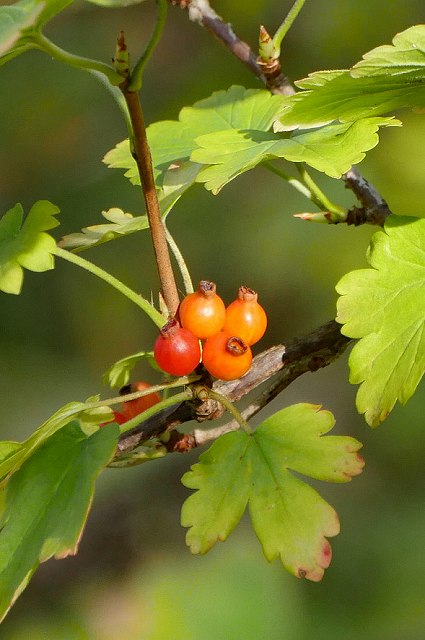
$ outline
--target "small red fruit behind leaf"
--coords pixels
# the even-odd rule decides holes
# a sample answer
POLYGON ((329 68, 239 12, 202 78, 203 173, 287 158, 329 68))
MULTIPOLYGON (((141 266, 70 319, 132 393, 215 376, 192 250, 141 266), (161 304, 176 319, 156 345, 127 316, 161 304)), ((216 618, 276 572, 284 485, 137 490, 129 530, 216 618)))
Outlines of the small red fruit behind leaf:
MULTIPOLYGON (((122 412, 126 422, 161 401, 160 393, 154 392, 136 399, 123 402, 123 407, 122 412)), ((125 386, 120 390, 120 394, 123 395, 137 391, 142 391, 150 388, 150 384, 143 381, 138 381, 125 386)))
POLYGON ((122 424, 127 421, 128 417, 127 419, 124 414, 117 411, 113 411, 114 417, 114 419, 107 422, 106 422, 99 424, 99 427, 102 427, 113 422, 115 422, 118 424, 122 424))
POLYGON ((241 337, 244 342, 248 345, 252 345, 259 341, 266 331, 267 325, 267 317, 265 311, 258 302, 258 294, 253 290, 244 286, 240 286, 238 293, 238 298, 227 307, 226 312, 226 318, 223 331, 241 337))
POLYGON ((162 328, 158 337, 154 345, 154 357, 159 367, 164 371, 172 375, 181 376, 187 375, 193 371, 199 363, 201 355, 199 342, 193 333, 186 329, 181 327, 177 320, 173 318, 162 328))
POLYGON ((202 360, 204 366, 210 374, 219 379, 224 380, 229 380, 238 379, 250 369, 252 360, 252 353, 250 347, 239 337, 233 336, 225 332, 221 332, 207 339, 203 347, 202 360))
POLYGON ((216 294, 216 284, 210 281, 203 280, 199 284, 197 291, 186 296, 181 303, 179 309, 179 317, 182 326, 190 331, 199 339, 205 339, 219 332, 223 327, 225 320, 225 305, 221 298, 216 294))

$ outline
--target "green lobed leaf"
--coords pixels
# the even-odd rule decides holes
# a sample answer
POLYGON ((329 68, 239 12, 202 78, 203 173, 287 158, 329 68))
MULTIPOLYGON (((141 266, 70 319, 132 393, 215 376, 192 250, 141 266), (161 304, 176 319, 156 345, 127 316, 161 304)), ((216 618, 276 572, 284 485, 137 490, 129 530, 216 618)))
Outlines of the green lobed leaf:
POLYGON ((55 227, 59 224, 54 217, 60 210, 52 203, 42 200, 34 204, 23 224, 23 210, 21 205, 17 204, 0 219, 0 289, 6 293, 19 294, 21 290, 23 281, 23 268, 36 272, 40 272, 55 268, 53 254, 56 247, 56 242, 46 231, 55 227))
POLYGON ((96 246, 117 238, 131 234, 137 231, 149 228, 148 216, 144 215, 135 217, 130 213, 125 212, 121 209, 117 208, 112 208, 106 211, 102 211, 102 216, 110 222, 107 224, 94 225, 83 228, 81 233, 75 233, 69 234, 63 237, 58 244, 63 248, 77 252, 96 246))
POLYGON ((276 124, 276 130, 286 130, 321 126, 335 120, 343 122, 379 115, 405 107, 425 107, 425 25, 416 25, 395 36, 392 45, 379 46, 363 56, 363 60, 357 63, 351 70, 321 71, 312 74, 307 78, 296 83, 303 91, 285 99, 283 112, 276 124))
POLYGON ((72 422, 44 443, 9 480, 5 487, 4 506, 0 522, 0 620, 4 617, 15 600, 25 587, 39 564, 54 556, 59 559, 76 553, 92 500, 95 479, 114 454, 120 430, 115 424, 107 425, 89 437, 82 432, 77 422, 72 422))
POLYGON ((408 75, 411 80, 415 79, 419 82, 423 81, 425 72, 425 24, 420 24, 411 27, 402 32, 395 35, 392 45, 385 45, 377 47, 364 55, 362 60, 353 67, 351 74, 355 77, 388 75, 389 69, 392 75, 396 74, 401 76, 408 75))
MULTIPOLYGON (((81 233, 74 233, 64 236, 59 243, 60 246, 76 253, 112 240, 129 235, 135 232, 149 228, 149 223, 146 215, 133 217, 132 213, 126 213, 118 208, 113 208, 102 212, 103 217, 108 220, 109 224, 94 225, 83 228, 81 233)), ((164 177, 163 186, 158 189, 158 198, 162 216, 166 217, 172 208, 177 202, 186 189, 188 184, 192 184, 199 170, 198 164, 186 162, 167 171, 164 177)))
POLYGON ((86 404, 82 402, 70 402, 57 411, 35 431, 32 433, 30 437, 9 453, 7 457, 0 461, 0 480, 6 476, 16 471, 27 459, 33 455, 36 449, 40 446, 56 432, 69 423, 71 419, 76 417, 87 409, 86 404))
POLYGON ((278 133, 249 130, 229 130, 201 136, 195 139, 199 147, 192 152, 191 159, 196 162, 208 165, 200 170, 196 181, 205 183, 206 188, 217 194, 223 186, 242 173, 271 158, 282 157, 293 162, 304 162, 332 177, 338 178, 354 164, 358 163, 365 157, 365 152, 376 146, 379 140, 377 133, 380 126, 398 126, 400 122, 392 118, 366 118, 355 122, 329 125, 320 129, 296 134, 289 138, 278 133))
POLYGON ((20 0, 14 4, 0 7, 0 65, 6 62, 17 55, 34 46, 31 42, 30 31, 41 26, 71 3, 74 0, 20 0))
POLYGON ((350 272, 341 279, 336 288, 339 294, 337 322, 343 323, 342 334, 359 339, 349 357, 350 382, 361 385, 357 394, 356 404, 359 412, 365 414, 365 419, 370 426, 376 426, 384 420, 393 408, 397 400, 404 404, 412 396, 424 373, 425 367, 425 219, 391 215, 386 221, 384 230, 377 232, 372 239, 367 260, 372 268, 350 272))
POLYGON ((183 503, 181 515, 181 525, 190 528, 186 535, 186 543, 194 554, 208 552, 218 540, 224 541, 238 523, 244 512, 249 498, 249 490, 250 472, 248 463, 251 440, 244 432, 237 431, 226 434, 217 439, 211 447, 200 456, 199 463, 195 464, 182 478, 182 483, 188 488, 198 490, 183 503))
MULTIPOLYGON (((230 129, 253 129, 261 131, 268 131, 280 112, 283 101, 283 96, 272 96, 268 91, 262 90, 246 89, 241 86, 232 86, 226 91, 218 91, 189 107, 185 107, 179 112, 179 121, 162 121, 154 123, 147 128, 147 134, 152 156, 155 180, 157 184, 161 186, 166 172, 170 166, 178 161, 188 161, 191 153, 197 146, 194 141, 199 135, 230 129)), ((127 169, 125 175, 134 184, 141 184, 135 161, 132 156, 128 139, 124 140, 105 155, 104 161, 109 167, 127 169)), ((187 181, 187 189, 193 184, 194 178, 187 181)))
POLYGON ((254 529, 262 545, 265 556, 270 561, 279 556, 286 569, 295 575, 315 581, 320 580, 331 559, 331 549, 326 537, 338 535, 339 524, 336 512, 318 493, 290 472, 294 471, 326 481, 346 482, 362 471, 364 462, 357 452, 362 445, 356 440, 345 436, 321 437, 332 428, 334 421, 332 414, 311 404, 298 404, 282 410, 263 422, 253 434, 241 431, 229 433, 219 438, 182 479, 184 486, 198 491, 188 498, 182 507, 182 526, 189 527, 186 540, 193 553, 205 553, 219 540, 225 540, 239 521, 248 503, 254 529))
POLYGON ((134 367, 142 360, 147 360, 151 363, 155 363, 152 351, 142 351, 121 359, 113 364, 103 375, 102 379, 104 383, 113 388, 120 388, 127 384, 130 380, 130 374, 134 367))

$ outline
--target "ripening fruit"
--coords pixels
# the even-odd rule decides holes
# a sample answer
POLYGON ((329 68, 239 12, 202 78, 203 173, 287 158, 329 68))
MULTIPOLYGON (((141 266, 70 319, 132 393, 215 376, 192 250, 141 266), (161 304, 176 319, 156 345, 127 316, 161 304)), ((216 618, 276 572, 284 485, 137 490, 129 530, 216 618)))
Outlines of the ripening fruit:
POLYGON ((257 301, 258 297, 257 293, 253 290, 247 287, 241 286, 238 292, 238 298, 227 307, 226 312, 226 317, 223 331, 235 335, 240 336, 247 345, 252 345, 259 341, 264 334, 267 326, 267 317, 265 311, 257 301))
POLYGON ((157 363, 162 370, 172 375, 181 376, 191 373, 199 363, 201 355, 199 342, 195 335, 188 330, 180 326, 176 319, 173 318, 162 328, 154 346, 154 356, 157 363))
MULTIPOLYGON (((125 418, 125 422, 129 420, 161 401, 160 393, 154 392, 136 399, 123 402, 122 414, 125 418)), ((120 394, 123 395, 137 391, 142 391, 152 386, 148 383, 143 381, 139 381, 127 385, 120 390, 120 394)))
POLYGON ((127 421, 128 417, 127 419, 124 414, 117 411, 113 411, 114 417, 112 420, 99 424, 99 427, 102 427, 112 422, 116 422, 118 424, 122 424, 127 421))
POLYGON ((224 380, 229 380, 238 379, 250 369, 252 360, 252 353, 250 347, 240 338, 225 332, 221 332, 207 339, 203 347, 202 360, 204 366, 210 374, 219 379, 224 380))
POLYGON ((179 315, 182 326, 190 331, 199 339, 205 339, 219 332, 223 327, 225 320, 225 306, 221 298, 217 295, 215 283, 203 280, 199 284, 197 291, 186 296, 181 303, 179 309, 179 315))

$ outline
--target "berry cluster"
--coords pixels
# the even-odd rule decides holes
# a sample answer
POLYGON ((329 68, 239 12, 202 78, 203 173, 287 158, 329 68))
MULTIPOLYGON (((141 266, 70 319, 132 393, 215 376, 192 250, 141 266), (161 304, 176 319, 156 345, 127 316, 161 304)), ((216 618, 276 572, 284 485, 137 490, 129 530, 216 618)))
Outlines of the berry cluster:
POLYGON ((231 380, 239 378, 249 370, 252 360, 251 345, 255 344, 264 335, 267 324, 267 317, 265 311, 258 302, 256 292, 244 286, 239 287, 238 298, 226 308, 222 300, 216 293, 216 285, 209 281, 201 281, 197 291, 186 296, 179 306, 178 318, 173 318, 162 328, 154 346, 154 357, 160 368, 169 374, 181 376, 191 373, 201 361, 209 373, 215 377, 224 380, 231 380), (200 340, 204 341, 201 354, 200 340))

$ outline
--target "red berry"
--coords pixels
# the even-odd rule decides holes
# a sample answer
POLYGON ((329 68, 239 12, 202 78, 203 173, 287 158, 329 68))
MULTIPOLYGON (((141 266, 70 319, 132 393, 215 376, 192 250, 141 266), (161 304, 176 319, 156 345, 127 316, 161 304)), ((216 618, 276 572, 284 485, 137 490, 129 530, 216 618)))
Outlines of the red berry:
POLYGON ((176 319, 173 318, 162 328, 154 346, 154 357, 159 367, 164 371, 172 375, 181 376, 191 373, 196 367, 200 360, 200 348, 198 339, 188 330, 180 326, 176 319))
POLYGON ((238 292, 238 298, 227 307, 226 312, 226 318, 223 331, 235 335, 240 336, 246 344, 252 345, 259 341, 264 334, 267 326, 267 317, 265 312, 257 300, 258 296, 256 292, 249 288, 241 286, 238 292))
POLYGON ((116 411, 113 411, 114 417, 114 419, 107 422, 106 422, 99 424, 99 427, 102 427, 113 422, 115 422, 118 424, 122 424, 127 421, 128 417, 127 419, 124 414, 116 411))
POLYGON ((225 306, 222 300, 216 293, 216 286, 213 282, 207 281, 201 281, 197 291, 186 296, 181 303, 179 309, 179 315, 182 326, 190 331, 199 339, 205 339, 219 332, 223 327, 225 320, 225 306))
POLYGON ((252 353, 250 347, 240 338, 224 332, 221 332, 207 339, 203 348, 202 361, 204 366, 211 375, 222 380, 229 380, 238 379, 250 369, 252 358, 252 353))
MULTIPOLYGON (((123 407, 122 412, 125 418, 125 422, 129 420, 161 401, 160 393, 154 392, 136 399, 123 402, 123 407)), ((127 385, 120 390, 120 394, 123 395, 137 391, 142 391, 152 386, 148 383, 143 381, 139 381, 131 384, 127 385)))

